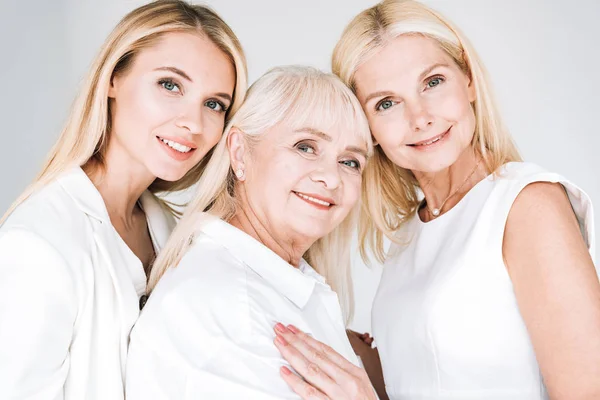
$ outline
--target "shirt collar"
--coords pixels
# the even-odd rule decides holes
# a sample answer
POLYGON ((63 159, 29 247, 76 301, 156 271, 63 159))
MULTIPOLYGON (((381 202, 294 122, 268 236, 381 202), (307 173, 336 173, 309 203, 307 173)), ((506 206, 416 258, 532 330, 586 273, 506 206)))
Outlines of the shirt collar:
MULTIPOLYGON (((89 216, 98 220, 103 223, 112 225, 103 198, 95 186, 81 167, 75 167, 62 174, 57 180, 62 187, 73 200, 78 208, 89 216)), ((146 190, 139 199, 139 203, 145 214, 155 249, 158 252, 164 245, 175 224, 175 220, 161 204, 155 195, 146 190)))
POLYGON ((110 223, 110 219, 104 202, 99 192, 90 179, 80 167, 75 167, 60 175, 57 179, 59 183, 66 192, 73 200, 79 209, 90 216, 104 223, 110 223))
POLYGON ((226 222, 212 215, 204 214, 205 218, 203 218, 198 231, 208 236, 223 246, 239 260, 249 267, 271 285, 275 289, 301 309, 308 303, 317 282, 324 284, 325 280, 302 258, 298 268, 293 267, 274 252, 249 235, 226 222))

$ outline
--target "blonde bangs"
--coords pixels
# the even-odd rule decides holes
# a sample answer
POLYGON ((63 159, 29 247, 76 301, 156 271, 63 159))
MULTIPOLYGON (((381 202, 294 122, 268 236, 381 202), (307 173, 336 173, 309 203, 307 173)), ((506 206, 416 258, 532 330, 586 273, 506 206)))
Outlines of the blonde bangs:
MULTIPOLYGON (((522 161, 519 153, 506 127, 501 119, 487 72, 476 51, 459 29, 439 13, 416 0, 384 0, 357 15, 346 27, 334 50, 332 57, 332 70, 350 88, 355 89, 355 74, 361 65, 394 39, 402 35, 421 35, 435 41, 444 52, 449 55, 471 81, 475 89, 476 99, 472 104, 476 120, 472 146, 482 157, 487 170, 491 173, 508 161, 522 161)), ((419 186, 412 173, 393 164, 379 149, 365 170, 363 182, 363 203, 359 224, 360 252, 368 264, 367 254, 373 254, 379 263, 385 259, 384 236, 393 242, 404 242, 395 235, 400 228, 414 213, 419 203, 419 186)))
POLYGON ((245 108, 231 122, 231 126, 235 126, 251 136, 257 136, 276 125, 283 123, 293 129, 297 129, 309 127, 326 131, 334 127, 341 129, 345 132, 354 132, 367 146, 370 155, 372 151, 371 136, 368 122, 359 102, 351 91, 335 76, 331 74, 326 74, 314 68, 299 66, 285 66, 271 69, 249 89, 245 108), (252 116, 245 113, 252 109, 252 116))

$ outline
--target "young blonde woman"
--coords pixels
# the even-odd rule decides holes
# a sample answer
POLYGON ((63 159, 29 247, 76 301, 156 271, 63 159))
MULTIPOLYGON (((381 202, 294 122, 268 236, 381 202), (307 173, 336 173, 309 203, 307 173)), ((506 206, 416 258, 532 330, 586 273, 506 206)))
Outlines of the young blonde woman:
MULTIPOLYGON (((282 336, 288 329, 285 325, 292 324, 331 346, 350 360, 349 368, 363 380, 362 395, 371 396, 374 392, 346 337, 343 307, 349 316, 352 301, 349 271, 349 249, 360 193, 362 173, 372 149, 368 123, 355 96, 337 77, 309 68, 292 66, 272 69, 252 85, 245 101, 231 121, 198 186, 197 194, 158 260, 150 281, 151 288, 162 275, 132 332, 127 371, 127 399, 285 399, 298 397, 279 377, 293 373, 277 350, 288 346, 282 336)), ((308 372, 300 365, 297 371, 308 372)))
MULTIPOLYGON (((594 237, 591 201, 580 189, 559 175, 522 161, 496 109, 484 67, 466 37, 440 14, 412 0, 387 0, 360 13, 345 30, 333 54, 333 70, 356 93, 367 116, 377 147, 372 161, 366 169, 363 190, 364 207, 360 227, 363 255, 371 251, 386 264, 373 308, 373 333, 381 359, 387 394, 391 399, 519 399, 524 400, 559 399, 578 400, 600 398, 600 285, 593 261, 594 237), (383 248, 384 235, 394 243, 386 255, 383 248)), ((323 380, 308 379, 312 386, 293 375, 287 381, 300 392, 308 387, 319 392, 314 398, 336 398, 331 388, 358 384, 356 380, 338 379, 345 364, 331 362, 321 356, 317 365, 334 384, 322 385, 323 380)), ((303 358, 289 356, 290 363, 301 363, 303 358)), ((302 337, 287 341, 303 344, 302 337)))
POLYGON ((40 175, 3 218, 0 234, 0 399, 94 400, 124 399, 124 373, 129 332, 139 313, 139 300, 146 291, 146 273, 170 232, 174 221, 167 208, 153 193, 183 189, 196 182, 203 172, 209 152, 221 137, 228 114, 233 113, 244 96, 246 85, 246 68, 241 46, 231 30, 212 10, 173 0, 162 0, 140 7, 125 16, 108 38, 83 85, 62 135, 52 150, 40 175))

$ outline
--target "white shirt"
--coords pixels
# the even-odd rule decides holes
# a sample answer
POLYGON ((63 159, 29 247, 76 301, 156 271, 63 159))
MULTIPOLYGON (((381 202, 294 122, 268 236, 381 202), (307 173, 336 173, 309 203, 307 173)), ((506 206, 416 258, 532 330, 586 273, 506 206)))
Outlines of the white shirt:
POLYGON ((303 260, 298 270, 253 238, 229 224, 211 216, 200 229, 195 241, 178 266, 165 274, 152 294, 132 332, 127 371, 127 400, 192 399, 299 399, 280 377, 279 367, 287 364, 273 343, 275 337, 273 326, 278 322, 292 324, 327 344, 358 366, 358 361, 347 338, 341 310, 337 296, 317 273, 303 260))
POLYGON ((560 182, 565 188, 579 222, 583 236, 593 257, 594 236, 592 206, 586 194, 562 177, 529 163, 509 163, 498 179, 489 177, 479 182, 452 210, 429 222, 423 223, 416 214, 398 232, 399 237, 407 241, 407 246, 394 245, 385 266, 374 304, 372 317, 373 331, 382 363, 387 392, 391 399, 532 400, 547 399, 547 394, 526 327, 520 313, 510 277, 503 261, 502 246, 505 225, 514 200, 523 188, 530 183, 539 181, 560 182))
MULTIPOLYGON (((74 168, 59 177, 21 204, 0 228, 0 400, 118 400, 124 398, 124 375, 129 332, 139 313, 139 296, 145 292, 145 274, 141 262, 127 246, 112 226, 101 195, 81 168, 74 168)), ((168 216, 152 194, 145 192, 139 201, 147 216, 149 229, 156 251, 160 249, 174 225, 174 220, 168 216)))

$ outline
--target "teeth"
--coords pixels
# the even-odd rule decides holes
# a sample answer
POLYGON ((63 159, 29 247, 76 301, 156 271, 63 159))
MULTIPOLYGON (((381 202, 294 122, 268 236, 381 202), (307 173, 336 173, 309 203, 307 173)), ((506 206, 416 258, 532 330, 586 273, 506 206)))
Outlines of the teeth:
POLYGON ((440 140, 443 136, 443 135, 440 136, 430 141, 425 143, 419 144, 416 146, 423 146, 432 144, 440 140))
POLYGON ((305 195, 301 193, 295 192, 298 196, 304 199, 321 205, 326 206, 330 206, 331 204, 327 202, 314 198, 310 196, 305 195))
POLYGON ((176 142, 169 140, 161 138, 159 138, 161 141, 170 147, 182 153, 186 153, 192 150, 192 148, 188 147, 176 142))

